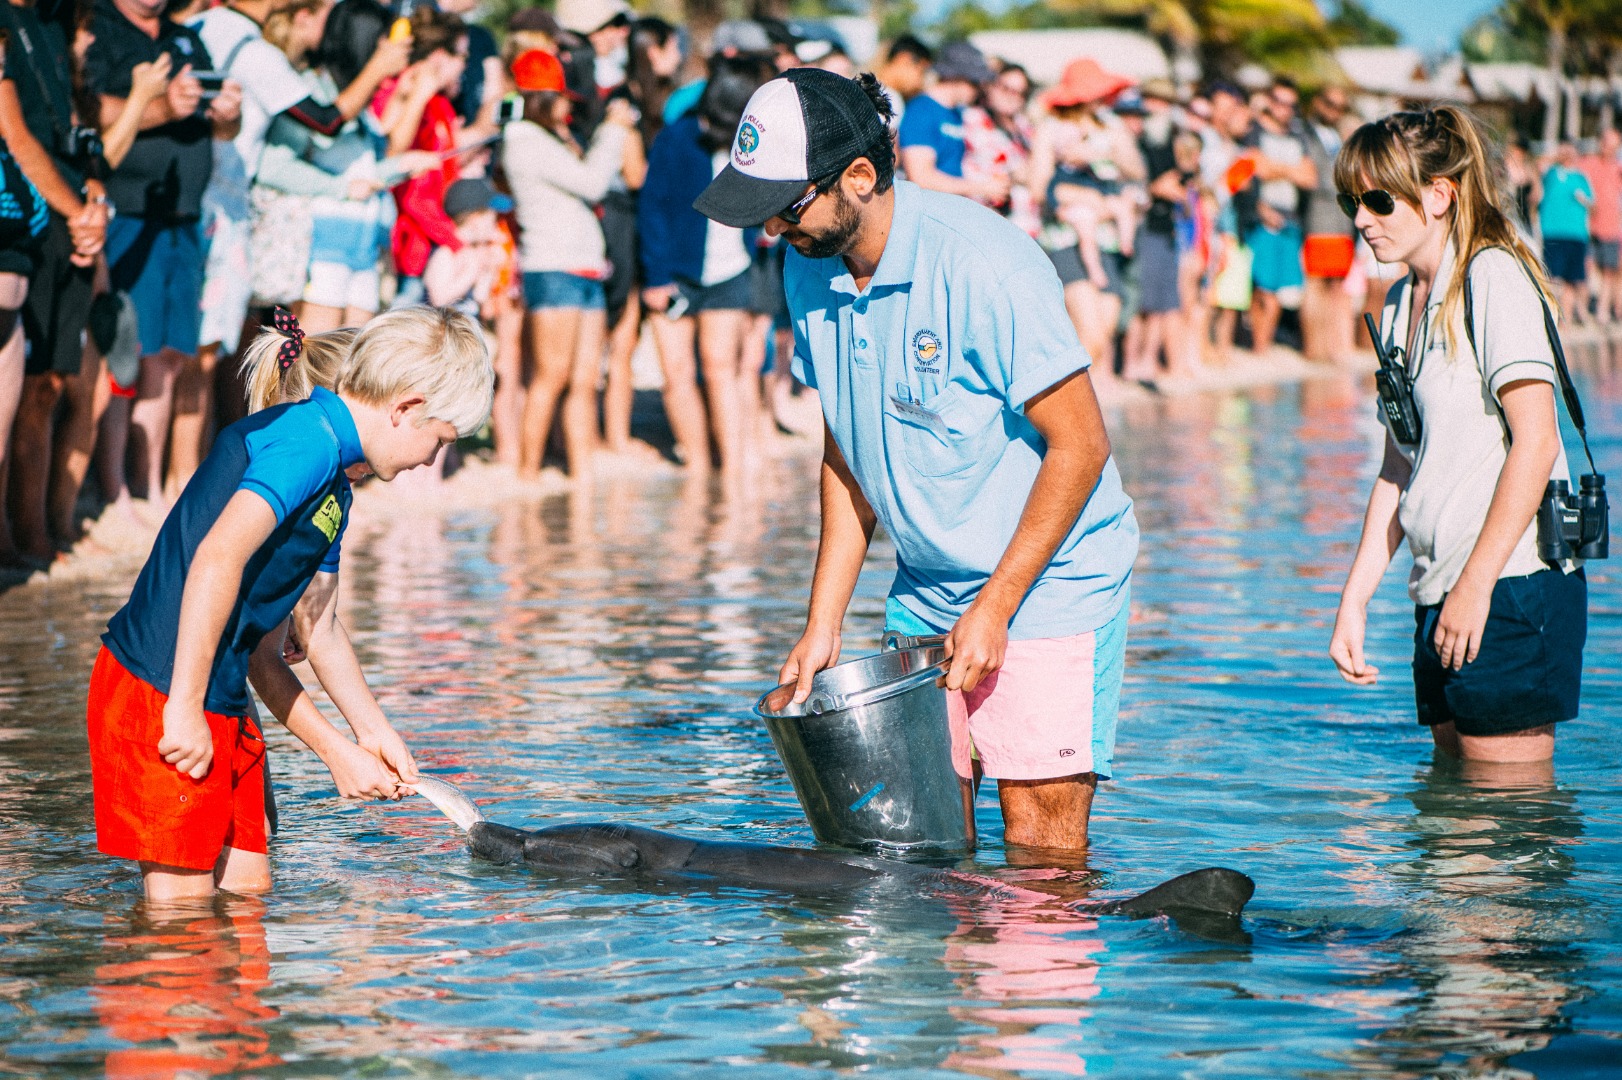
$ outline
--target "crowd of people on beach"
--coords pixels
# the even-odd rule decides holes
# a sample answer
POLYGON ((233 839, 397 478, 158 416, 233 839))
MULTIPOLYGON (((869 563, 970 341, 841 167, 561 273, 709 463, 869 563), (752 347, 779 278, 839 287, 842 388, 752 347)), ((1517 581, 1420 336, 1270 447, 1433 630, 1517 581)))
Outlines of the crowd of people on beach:
MULTIPOLYGON (((382 309, 422 303, 465 310, 486 328, 499 378, 489 435, 495 460, 530 481, 554 446, 577 479, 600 449, 652 462, 654 451, 631 436, 634 353, 645 329, 656 347, 674 458, 690 468, 734 469, 789 419, 793 338, 782 281, 786 245, 761 229, 733 229, 699 215, 691 203, 722 166, 749 96, 774 74, 805 65, 855 75, 846 44, 826 25, 738 19, 714 27, 700 56, 686 30, 615 0, 571 0, 518 10, 498 37, 472 17, 473 0, 383 6, 376 0, 16 0, 1 6, 0 157, 0 563, 44 567, 83 536, 81 490, 92 471, 100 502, 155 527, 205 455, 213 433, 243 413, 239 351, 281 305, 307 334, 364 323, 382 309)), ((1377 263, 1336 203, 1331 162, 1356 119, 1347 89, 1331 84, 1307 100, 1288 78, 1252 91, 1219 79, 1198 88, 1127 78, 1083 57, 1040 93, 1025 70, 957 41, 935 49, 910 34, 892 41, 872 64, 893 105, 899 174, 924 188, 967 196, 999 211, 1048 251, 1098 383, 1176 378, 1226 363, 1237 343, 1265 356, 1285 329, 1313 361, 1348 358, 1359 312, 1377 306, 1398 269, 1377 263)), ((1509 163, 1527 229, 1537 230, 1574 322, 1588 314, 1587 266, 1598 319, 1622 313, 1622 142, 1613 131, 1582 161, 1564 144, 1544 163, 1512 152, 1509 163)))

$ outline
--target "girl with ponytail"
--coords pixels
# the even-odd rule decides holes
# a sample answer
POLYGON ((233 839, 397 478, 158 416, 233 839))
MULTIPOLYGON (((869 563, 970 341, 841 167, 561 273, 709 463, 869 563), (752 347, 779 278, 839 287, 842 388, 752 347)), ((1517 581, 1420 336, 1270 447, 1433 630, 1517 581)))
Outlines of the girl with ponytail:
POLYGON ((1554 724, 1577 716, 1587 605, 1585 580, 1577 560, 1548 564, 1539 559, 1535 519, 1548 480, 1570 480, 1556 416, 1554 352, 1543 314, 1550 296, 1544 271, 1504 210, 1499 163, 1478 121, 1463 108, 1447 107, 1398 113, 1359 128, 1345 143, 1334 166, 1340 203, 1381 262, 1406 264, 1411 271, 1388 291, 1379 330, 1382 345, 1406 368, 1420 425, 1401 443, 1388 422, 1383 463, 1369 500, 1360 543, 1343 591, 1329 652, 1342 676, 1356 685, 1373 684, 1379 671, 1364 658, 1366 606, 1404 537, 1414 558, 1408 591, 1416 606, 1414 677, 1419 723, 1430 727, 1439 750, 1474 761, 1541 762, 1553 756, 1554 724))

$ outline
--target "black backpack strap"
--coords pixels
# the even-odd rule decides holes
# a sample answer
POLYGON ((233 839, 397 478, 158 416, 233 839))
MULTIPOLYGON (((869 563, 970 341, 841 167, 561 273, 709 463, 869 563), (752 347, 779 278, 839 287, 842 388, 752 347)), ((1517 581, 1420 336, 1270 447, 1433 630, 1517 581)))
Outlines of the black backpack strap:
MULTIPOLYGON (((1517 258, 1517 263, 1528 278, 1539 300, 1545 329, 1553 357, 1562 396, 1573 424, 1579 435, 1592 471, 1597 472, 1587 440, 1585 416, 1579 396, 1571 377, 1559 332, 1547 300, 1523 261, 1517 258)), ((1473 266, 1473 259, 1471 265, 1466 267, 1463 288, 1465 332, 1478 366, 1485 379, 1485 369, 1475 337, 1473 291, 1470 271, 1473 266)), ((1501 405, 1495 395, 1490 395, 1508 433, 1508 425, 1501 405)))

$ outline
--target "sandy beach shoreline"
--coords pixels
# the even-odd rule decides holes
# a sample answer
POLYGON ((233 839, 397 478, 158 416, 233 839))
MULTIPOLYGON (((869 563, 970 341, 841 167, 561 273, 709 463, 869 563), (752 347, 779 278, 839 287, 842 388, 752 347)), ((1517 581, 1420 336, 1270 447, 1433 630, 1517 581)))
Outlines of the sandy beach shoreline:
MULTIPOLYGON (((453 473, 439 483, 424 483, 411 475, 391 485, 364 483, 356 491, 356 506, 368 516, 452 512, 541 499, 575 490, 573 482, 554 464, 534 480, 520 480, 510 467, 494 463, 486 449, 464 454, 453 473)), ((1277 347, 1263 356, 1237 349, 1229 363, 1182 377, 1162 377, 1150 386, 1115 378, 1098 384, 1098 397, 1107 417, 1117 423, 1123 410, 1158 400, 1211 393, 1237 393, 1317 379, 1354 377, 1371 382, 1376 362, 1372 352, 1360 353, 1347 363, 1315 364, 1293 349, 1277 347)), ((136 500, 123 506, 107 506, 85 526, 85 538, 44 570, 0 568, 0 591, 68 584, 78 581, 136 574, 147 554, 159 526, 143 501, 136 500)), ((655 393, 643 385, 634 427, 636 449, 621 456, 601 450, 595 460, 596 477, 667 482, 682 476, 685 470, 658 449, 669 441, 655 393)), ((814 394, 801 394, 791 399, 787 419, 794 431, 780 430, 762 441, 768 458, 815 458, 821 451, 821 416, 814 394)), ((1622 343, 1622 325, 1603 327, 1589 325, 1566 331, 1574 368, 1586 367, 1585 356, 1604 357, 1608 347, 1622 343)))

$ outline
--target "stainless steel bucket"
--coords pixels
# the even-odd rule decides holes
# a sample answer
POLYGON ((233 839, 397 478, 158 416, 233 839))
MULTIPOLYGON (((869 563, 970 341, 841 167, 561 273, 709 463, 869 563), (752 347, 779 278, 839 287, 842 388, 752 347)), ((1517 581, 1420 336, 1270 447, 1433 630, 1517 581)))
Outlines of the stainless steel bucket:
POLYGON ((884 652, 827 669, 814 678, 810 697, 799 706, 792 703, 794 684, 785 684, 762 696, 753 711, 764 720, 815 836, 821 841, 862 850, 968 852, 975 845, 971 783, 953 770, 946 691, 936 685, 945 651, 937 644, 884 652))

